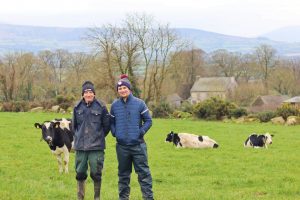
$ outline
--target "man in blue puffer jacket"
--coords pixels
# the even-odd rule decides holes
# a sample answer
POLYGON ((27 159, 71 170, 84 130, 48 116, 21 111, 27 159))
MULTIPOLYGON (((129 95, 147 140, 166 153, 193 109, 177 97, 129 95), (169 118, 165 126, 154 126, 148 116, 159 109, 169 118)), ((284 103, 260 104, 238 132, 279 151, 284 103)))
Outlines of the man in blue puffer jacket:
POLYGON ((119 188, 119 200, 128 200, 130 193, 130 178, 132 170, 132 164, 133 164, 135 171, 138 175, 138 180, 142 191, 143 199, 153 200, 152 179, 148 163, 147 149, 144 137, 145 133, 149 130, 152 125, 152 120, 147 107, 144 101, 133 96, 131 92, 131 85, 127 75, 122 75, 117 84, 117 90, 120 97, 113 102, 111 108, 111 115, 112 119, 111 124, 111 131, 117 142, 116 148, 118 163, 118 172, 119 180, 118 184, 119 188))

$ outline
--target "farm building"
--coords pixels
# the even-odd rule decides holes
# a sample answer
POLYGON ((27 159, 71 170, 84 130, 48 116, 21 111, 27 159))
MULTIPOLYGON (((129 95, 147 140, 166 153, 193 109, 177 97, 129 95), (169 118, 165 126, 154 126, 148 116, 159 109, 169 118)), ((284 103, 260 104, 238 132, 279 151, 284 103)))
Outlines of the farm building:
POLYGON ((274 111, 279 107, 280 107, 283 102, 289 98, 288 96, 282 95, 268 95, 264 96, 258 96, 251 105, 248 109, 251 112, 255 112, 270 111, 274 111))
POLYGON ((237 86, 237 83, 234 77, 202 77, 198 76, 195 82, 190 91, 191 95, 190 99, 192 104, 194 104, 205 100, 211 97, 221 97, 222 99, 226 99, 226 96, 232 92, 237 86))
POLYGON ((172 106, 177 108, 180 107, 181 103, 183 99, 176 93, 172 93, 174 94, 171 94, 166 97, 166 101, 172 106))
POLYGON ((284 101, 284 103, 287 103, 292 105, 298 108, 300 108, 300 96, 296 96, 294 97, 293 97, 284 101))

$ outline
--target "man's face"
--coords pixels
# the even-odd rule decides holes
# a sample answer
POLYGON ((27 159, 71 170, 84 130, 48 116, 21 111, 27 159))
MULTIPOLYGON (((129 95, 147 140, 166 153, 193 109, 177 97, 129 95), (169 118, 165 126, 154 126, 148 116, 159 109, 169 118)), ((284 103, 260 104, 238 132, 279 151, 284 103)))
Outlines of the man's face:
POLYGON ((119 96, 123 98, 127 98, 129 96, 130 92, 129 88, 125 86, 119 86, 118 88, 118 92, 119 96))
POLYGON ((89 103, 93 101, 95 96, 94 92, 90 90, 86 90, 85 92, 84 90, 83 97, 86 103, 89 103))

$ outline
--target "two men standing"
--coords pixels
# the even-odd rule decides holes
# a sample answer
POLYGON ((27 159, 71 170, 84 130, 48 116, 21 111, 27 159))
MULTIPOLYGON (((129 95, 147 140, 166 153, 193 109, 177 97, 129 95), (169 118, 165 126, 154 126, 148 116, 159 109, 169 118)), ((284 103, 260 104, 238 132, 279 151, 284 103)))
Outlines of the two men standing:
POLYGON ((145 102, 133 96, 131 92, 131 84, 126 75, 122 75, 116 86, 119 96, 112 104, 111 109, 111 115, 110 119, 106 108, 103 103, 95 99, 95 92, 93 84, 88 81, 83 84, 82 89, 82 93, 83 99, 75 106, 73 114, 73 129, 75 132, 75 142, 74 147, 76 151, 75 161, 77 185, 77 193, 78 199, 84 199, 85 182, 87 175, 88 161, 90 166, 90 175, 94 182, 94 199, 100 199, 101 178, 104 159, 105 137, 111 128, 112 135, 116 138, 116 148, 118 163, 118 172, 119 180, 118 184, 119 190, 119 200, 129 200, 130 190, 130 179, 133 164, 135 171, 138 175, 138 180, 142 191, 143 199, 149 200, 153 200, 152 179, 148 163, 147 148, 143 137, 150 128, 152 124, 152 120, 145 102))

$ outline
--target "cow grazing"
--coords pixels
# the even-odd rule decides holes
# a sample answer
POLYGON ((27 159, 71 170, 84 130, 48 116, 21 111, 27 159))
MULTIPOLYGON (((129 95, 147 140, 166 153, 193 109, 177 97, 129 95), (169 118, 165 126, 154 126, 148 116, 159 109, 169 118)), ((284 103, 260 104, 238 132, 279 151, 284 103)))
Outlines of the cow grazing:
POLYGON ((259 148, 261 147, 268 148, 267 145, 272 144, 272 137, 274 137, 274 135, 269 135, 271 134, 267 133, 262 135, 253 134, 249 135, 249 136, 244 143, 244 147, 248 147, 259 148))
POLYGON ((213 140, 207 136, 203 136, 186 133, 174 133, 172 130, 167 136, 166 140, 164 141, 169 142, 171 142, 179 148, 181 147, 184 148, 216 148, 219 146, 216 141, 213 140))
POLYGON ((68 173, 69 154, 72 148, 73 144, 73 138, 74 134, 71 128, 71 121, 70 119, 66 119, 62 118, 64 119, 57 119, 50 121, 46 121, 41 124, 40 123, 36 123, 33 125, 37 128, 40 128, 42 131, 42 138, 48 145, 54 155, 56 155, 59 167, 59 172, 61 173, 63 172, 68 173), (63 162, 64 164, 64 171, 63 168, 63 162), (63 156, 63 161, 62 158, 62 154, 63 156))

